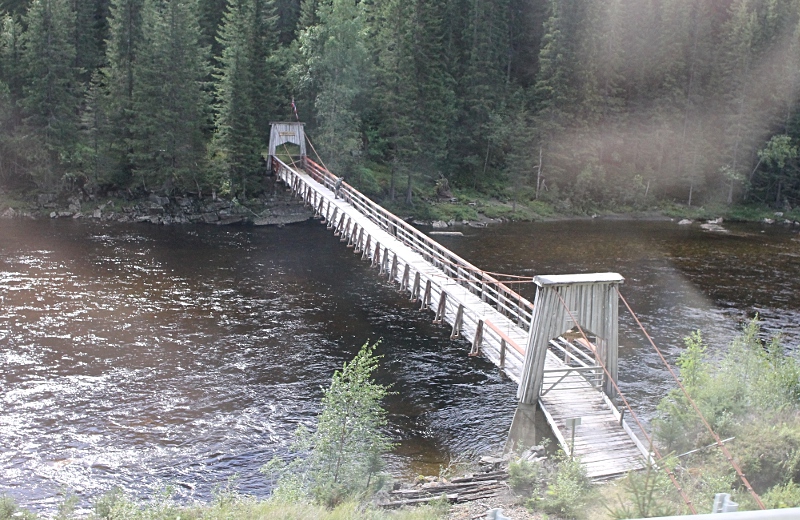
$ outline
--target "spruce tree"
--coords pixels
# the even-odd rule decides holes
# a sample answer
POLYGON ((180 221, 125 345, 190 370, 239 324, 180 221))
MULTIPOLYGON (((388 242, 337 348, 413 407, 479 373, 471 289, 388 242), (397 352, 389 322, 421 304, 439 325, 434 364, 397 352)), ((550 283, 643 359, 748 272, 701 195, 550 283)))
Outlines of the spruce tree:
POLYGON ((44 148, 44 153, 34 159, 37 164, 36 181, 42 188, 53 189, 61 179, 61 174, 74 168, 78 162, 76 151, 78 139, 78 110, 82 94, 75 62, 74 31, 74 14, 67 0, 34 0, 26 15, 27 30, 25 34, 22 60, 26 73, 22 104, 26 121, 38 135, 44 148))
POLYGON ((206 79, 209 73, 207 58, 208 49, 200 45, 196 0, 145 0, 142 12, 142 42, 134 64, 133 107, 131 154, 135 181, 147 192, 159 190, 169 194, 176 189, 200 191, 206 180, 204 131, 208 123, 209 96, 206 91, 206 79))
POLYGON ((142 40, 142 14, 143 0, 111 0, 109 20, 109 37, 106 49, 106 66, 103 70, 103 89, 106 95, 102 97, 96 94, 95 101, 105 103, 104 111, 108 122, 107 128, 101 132, 109 157, 108 166, 99 175, 99 182, 114 185, 127 185, 132 180, 132 165, 130 161, 131 147, 131 129, 134 117, 133 96, 136 79, 134 70, 142 40))
POLYGON ((24 78, 23 58, 22 54, 23 48, 23 30, 20 21, 14 16, 7 14, 0 19, 0 72, 0 80, 4 81, 9 90, 9 94, 12 100, 19 100, 22 96, 22 89, 24 78))
POLYGON ((240 193, 244 198, 248 192, 248 188, 259 168, 262 143, 255 122, 260 116, 255 108, 257 92, 255 75, 258 39, 257 27, 254 23, 257 2, 253 0, 230 0, 219 37, 222 48, 218 71, 215 75, 218 104, 216 116, 216 128, 213 145, 216 166, 229 183, 232 193, 240 193))

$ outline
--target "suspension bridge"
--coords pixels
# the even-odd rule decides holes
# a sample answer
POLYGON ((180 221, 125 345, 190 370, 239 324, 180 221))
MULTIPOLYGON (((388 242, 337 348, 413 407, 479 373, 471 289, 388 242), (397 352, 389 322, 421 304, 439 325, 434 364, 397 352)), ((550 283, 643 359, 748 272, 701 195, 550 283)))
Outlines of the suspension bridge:
POLYGON ((452 339, 464 338, 471 346, 468 355, 486 357, 518 385, 519 403, 538 404, 563 450, 581 460, 590 478, 605 478, 641 468, 650 455, 612 399, 616 396, 618 287, 625 280, 616 273, 545 276, 534 277, 537 288, 536 303, 529 302, 497 277, 474 266, 374 202, 306 156, 302 123, 274 123, 270 145, 270 168, 278 178, 315 211, 317 217, 344 243, 418 303, 421 309, 433 311, 434 323, 449 324, 452 339), (288 141, 301 147, 299 160, 289 165, 276 156, 277 146, 288 141))

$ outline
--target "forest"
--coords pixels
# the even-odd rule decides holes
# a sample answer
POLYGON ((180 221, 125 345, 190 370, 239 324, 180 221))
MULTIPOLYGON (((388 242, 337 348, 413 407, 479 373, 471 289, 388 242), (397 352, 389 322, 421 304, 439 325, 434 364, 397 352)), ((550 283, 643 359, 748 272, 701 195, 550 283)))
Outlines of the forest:
POLYGON ((800 113, 800 0, 0 0, 0 187, 17 193, 162 194, 220 195, 244 201, 260 194, 270 121, 301 119, 326 166, 369 194, 388 203, 409 205, 439 185, 514 201, 553 200, 576 212, 591 206, 648 206, 664 200, 686 205, 760 203, 785 211, 800 203, 800 113))

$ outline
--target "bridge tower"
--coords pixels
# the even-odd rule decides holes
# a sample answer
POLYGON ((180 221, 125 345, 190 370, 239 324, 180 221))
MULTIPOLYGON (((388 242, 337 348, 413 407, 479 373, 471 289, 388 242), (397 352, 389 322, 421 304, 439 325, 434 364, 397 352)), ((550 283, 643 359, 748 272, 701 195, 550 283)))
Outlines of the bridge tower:
POLYGON ((304 132, 304 127, 305 123, 299 122, 270 122, 271 128, 269 147, 269 155, 268 168, 272 171, 272 158, 275 157, 278 147, 284 144, 289 143, 299 146, 300 150, 300 162, 302 167, 305 167, 306 151, 306 140, 304 132))
MULTIPOLYGON (((545 362, 549 342, 578 326, 592 340, 595 359, 605 367, 613 380, 617 380, 618 362, 618 287, 625 279, 617 273, 594 273, 588 274, 535 276, 534 282, 537 286, 532 320, 529 333, 524 366, 517 396, 521 404, 535 404, 540 397, 545 377, 545 362)), ((614 387, 607 374, 604 379, 602 389, 610 397, 614 397, 614 387)))

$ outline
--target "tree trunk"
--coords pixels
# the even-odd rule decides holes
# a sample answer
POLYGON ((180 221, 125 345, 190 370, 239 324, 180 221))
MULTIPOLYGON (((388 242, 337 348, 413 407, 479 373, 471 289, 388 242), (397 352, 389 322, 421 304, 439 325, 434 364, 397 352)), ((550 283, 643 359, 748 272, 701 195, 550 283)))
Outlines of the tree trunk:
POLYGON ((540 192, 542 175, 542 158, 543 148, 540 144, 539 155, 539 160, 537 168, 537 173, 536 188, 535 199, 538 200, 540 192))

